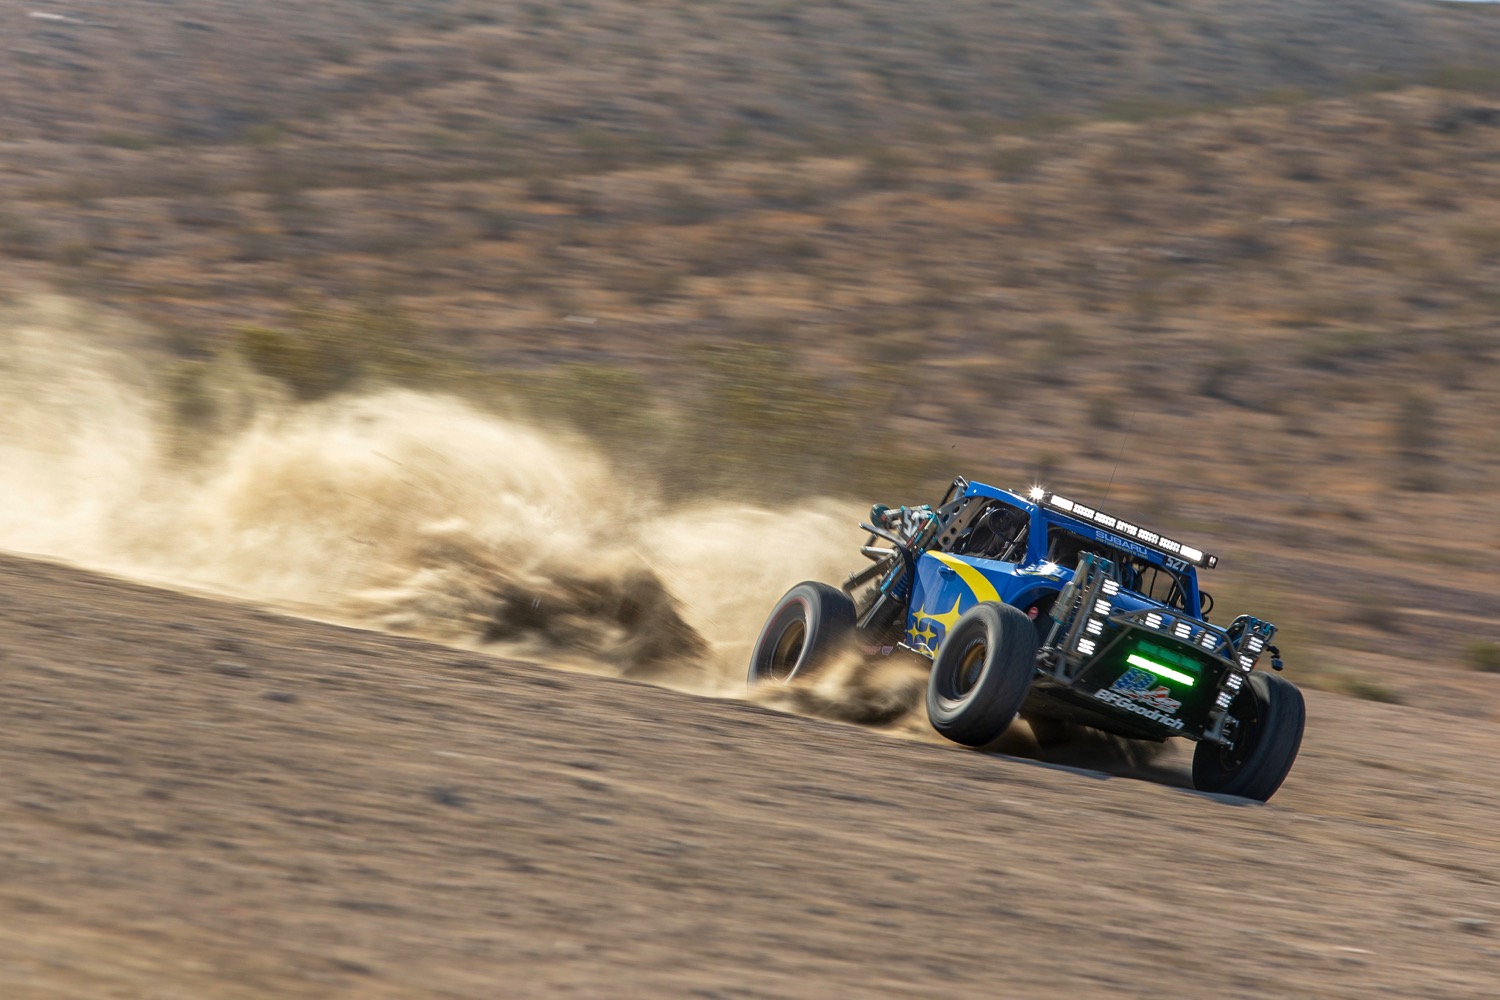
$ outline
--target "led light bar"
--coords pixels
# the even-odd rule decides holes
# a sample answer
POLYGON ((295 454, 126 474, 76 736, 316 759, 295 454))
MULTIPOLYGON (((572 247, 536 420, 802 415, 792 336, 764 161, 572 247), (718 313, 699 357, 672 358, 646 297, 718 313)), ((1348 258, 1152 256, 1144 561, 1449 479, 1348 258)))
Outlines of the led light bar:
POLYGON ((1131 654, 1126 658, 1126 662, 1131 665, 1155 674, 1161 677, 1181 683, 1190 687, 1195 685, 1196 679, 1185 673, 1146 658, 1137 654, 1131 654))
POLYGON ((1158 534, 1099 510, 1049 492, 1041 487, 1032 487, 1027 495, 1033 501, 1142 543, 1167 554, 1179 557, 1196 566, 1204 568, 1214 568, 1218 561, 1217 556, 1206 553, 1200 549, 1158 534))

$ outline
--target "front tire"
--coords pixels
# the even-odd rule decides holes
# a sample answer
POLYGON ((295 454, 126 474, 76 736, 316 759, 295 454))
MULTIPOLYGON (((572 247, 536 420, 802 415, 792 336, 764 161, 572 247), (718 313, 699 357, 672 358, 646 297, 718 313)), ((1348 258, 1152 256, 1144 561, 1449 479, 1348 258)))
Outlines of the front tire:
POLYGON ((1195 749, 1192 770, 1194 785, 1198 790, 1238 796, 1265 802, 1276 792, 1289 772, 1299 751, 1305 723, 1305 702, 1300 692, 1293 684, 1278 676, 1252 672, 1241 693, 1230 706, 1230 713, 1238 722, 1235 745, 1232 749, 1220 744, 1200 741, 1195 749))
POLYGON ((957 620, 944 638, 934 660, 927 691, 927 712, 934 729, 949 740, 971 747, 985 747, 997 741, 1013 721, 1025 699, 1035 672, 1038 643, 1035 628, 1025 613, 1008 605, 990 602, 977 605, 957 620))
POLYGON ((787 682, 796 677, 807 676, 824 666, 846 647, 855 627, 856 614, 853 602, 843 591, 822 583, 804 582, 792 588, 775 606, 763 627, 753 650, 748 670, 748 682, 751 686, 766 681, 787 682))

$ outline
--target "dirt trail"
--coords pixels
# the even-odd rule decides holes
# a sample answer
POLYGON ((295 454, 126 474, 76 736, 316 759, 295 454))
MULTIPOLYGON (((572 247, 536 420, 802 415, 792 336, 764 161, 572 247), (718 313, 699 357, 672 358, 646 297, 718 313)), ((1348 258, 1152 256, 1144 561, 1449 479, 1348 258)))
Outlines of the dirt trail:
POLYGON ((1305 755, 1271 806, 1232 805, 1176 788, 932 745, 615 679, 589 676, 147 588, 63 567, 0 556, 0 869, 0 995, 10 998, 812 996, 1467 997, 1491 995, 1500 961, 1500 799, 1495 727, 1312 693, 1305 755))

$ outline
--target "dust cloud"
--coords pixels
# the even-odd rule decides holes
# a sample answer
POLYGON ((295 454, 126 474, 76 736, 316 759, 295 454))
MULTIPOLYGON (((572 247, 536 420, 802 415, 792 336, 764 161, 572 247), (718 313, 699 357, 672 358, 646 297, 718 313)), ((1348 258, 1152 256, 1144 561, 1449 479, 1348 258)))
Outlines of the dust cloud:
POLYGON ((809 677, 798 677, 785 684, 761 684, 750 691, 750 699, 768 707, 797 714, 884 729, 895 734, 918 738, 936 738, 920 708, 928 681, 928 668, 915 657, 898 655, 882 658, 867 658, 851 652, 828 664, 809 677))
MULTIPOLYGON (((585 440, 493 416, 447 396, 394 389, 300 404, 244 373, 228 387, 242 423, 185 454, 158 377, 143 353, 114 346, 149 340, 149 332, 60 298, 35 298, 0 309, 0 549, 64 561, 158 585, 237 598, 311 617, 723 696, 745 696, 745 668, 760 625, 778 597, 802 579, 839 580, 861 542, 857 507, 831 500, 772 510, 725 503, 669 506, 659 501, 655 484, 622 478, 585 440)), ((911 739, 936 739, 921 710, 927 666, 898 656, 871 661, 852 654, 808 678, 754 688, 747 697, 778 710, 878 728, 911 739)), ((1074 732, 1048 740, 1058 761, 1077 750, 1100 767, 1100 735, 1074 732)), ((1020 727, 1002 750, 1036 756, 1020 727)), ((1145 766, 1136 747, 1115 754, 1124 770, 1145 766)))
POLYGON ((301 405, 246 376, 234 390, 247 419, 184 458, 158 376, 145 355, 116 345, 142 342, 141 330, 62 298, 36 298, 0 309, 0 547, 169 586, 237 597, 314 617, 718 693, 742 690, 747 652, 768 609, 786 588, 803 579, 838 579, 858 546, 857 510, 829 502, 772 511, 727 504, 667 507, 652 484, 623 478, 585 441, 490 415, 447 396, 392 389, 301 405))

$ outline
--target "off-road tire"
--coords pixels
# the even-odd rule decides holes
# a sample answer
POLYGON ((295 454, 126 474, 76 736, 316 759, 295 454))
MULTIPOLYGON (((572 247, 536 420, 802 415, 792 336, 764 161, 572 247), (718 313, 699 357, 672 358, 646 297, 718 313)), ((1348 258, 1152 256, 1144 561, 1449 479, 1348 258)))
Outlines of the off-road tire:
POLYGON ((759 635, 750 660, 747 682, 751 685, 768 681, 783 682, 811 675, 848 647, 855 626, 856 616, 854 602, 841 590, 819 582, 803 582, 792 588, 774 607, 759 635))
POLYGON ((1192 771, 1194 785, 1198 790, 1237 796, 1266 802, 1283 783, 1299 751, 1305 723, 1305 706, 1302 694, 1293 684, 1281 677, 1257 672, 1250 675, 1245 686, 1230 707, 1230 713, 1242 721, 1236 746, 1233 751, 1217 743, 1201 740, 1195 749, 1192 771))
POLYGON ((955 742, 972 747, 984 747, 996 742, 1011 724, 1024 701, 1035 673, 1038 642, 1034 625, 1024 612, 1005 604, 989 602, 976 605, 956 621, 939 646, 930 675, 926 699, 929 721, 938 733, 955 742))

